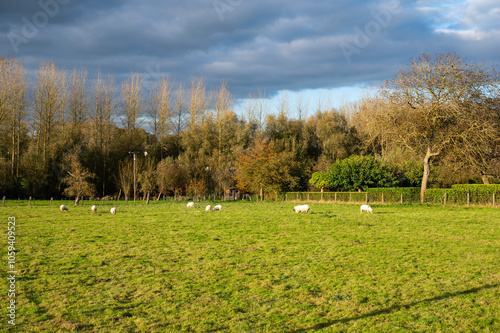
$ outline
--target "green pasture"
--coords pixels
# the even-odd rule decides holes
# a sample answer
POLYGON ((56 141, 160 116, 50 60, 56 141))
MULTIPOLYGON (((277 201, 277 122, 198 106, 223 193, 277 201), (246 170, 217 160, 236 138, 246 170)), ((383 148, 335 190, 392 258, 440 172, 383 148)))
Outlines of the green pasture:
POLYGON ((500 209, 451 207, 416 205, 372 205, 375 214, 359 213, 359 205, 323 203, 309 203, 311 210, 308 214, 295 214, 292 210, 294 202, 223 202, 223 211, 205 212, 205 205, 212 202, 199 202, 194 209, 187 209, 184 202, 119 203, 116 215, 109 214, 112 203, 100 204, 97 213, 91 213, 89 201, 79 208, 66 201, 70 212, 59 212, 60 202, 37 202, 31 208, 15 200, 0 208, 2 268, 0 332, 380 332, 500 332, 500 209), (7 315, 7 221, 9 216, 16 216, 16 326, 9 325, 7 315))

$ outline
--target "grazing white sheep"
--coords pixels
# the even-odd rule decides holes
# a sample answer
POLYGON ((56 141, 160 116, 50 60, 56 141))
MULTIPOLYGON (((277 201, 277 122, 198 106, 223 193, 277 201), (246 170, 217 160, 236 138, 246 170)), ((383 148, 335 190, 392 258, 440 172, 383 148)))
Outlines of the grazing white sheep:
POLYGON ((95 213, 97 212, 97 206, 95 205, 94 204, 91 208, 92 212, 95 213))
POLYGON ((110 209, 111 214, 116 214, 116 208, 114 207, 110 209))
POLYGON ((293 208, 294 212, 299 213, 303 212, 308 213, 308 212, 310 209, 311 208, 307 205, 298 205, 300 206, 296 206, 293 208))
POLYGON ((68 210, 67 206, 63 205, 61 205, 60 208, 61 211, 68 211, 68 210))
POLYGON ((222 206, 221 205, 218 205, 214 206, 212 210, 215 211, 221 211, 222 210, 222 206))
POLYGON ((365 211, 373 214, 373 210, 372 209, 369 205, 361 205, 360 210, 361 213, 365 211))
POLYGON ((211 205, 207 205, 206 207, 206 211, 211 211, 212 210, 212 206, 211 205))
POLYGON ((194 208, 194 202, 190 202, 187 204, 187 208, 194 208))

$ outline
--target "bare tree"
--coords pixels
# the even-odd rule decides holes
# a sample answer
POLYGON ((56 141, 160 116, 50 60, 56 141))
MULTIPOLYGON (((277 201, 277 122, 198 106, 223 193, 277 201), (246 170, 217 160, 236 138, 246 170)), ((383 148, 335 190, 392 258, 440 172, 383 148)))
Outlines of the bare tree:
POLYGON ((138 181, 140 185, 140 188, 144 195, 146 199, 146 204, 149 204, 150 195, 154 190, 156 188, 157 184, 156 164, 152 158, 147 158, 143 165, 142 171, 138 175, 138 181))
POLYGON ((453 148, 451 152, 455 161, 459 161, 461 165, 466 166, 474 170, 476 174, 480 176, 484 184, 490 184, 490 178, 495 176, 495 168, 500 161, 500 110, 499 106, 500 98, 487 98, 482 102, 477 101, 472 105, 466 106, 469 117, 469 128, 460 132, 458 136, 453 143, 453 148))
POLYGON ((268 104, 269 102, 265 91, 258 89, 257 95, 250 94, 248 98, 248 115, 249 121, 254 122, 257 126, 257 130, 261 133, 264 129, 265 119, 269 112, 269 108, 268 104))
POLYGON ((28 84, 26 78, 24 64, 20 61, 16 59, 0 59, 0 130, 2 127, 7 131, 1 137, 10 138, 11 170, 11 175, 19 176, 19 167, 20 151, 21 133, 23 130, 23 121, 26 116, 26 111, 28 104, 28 84))
POLYGON ((212 105, 214 112, 214 122, 217 135, 217 146, 213 158, 216 162, 212 172, 216 179, 219 193, 220 192, 224 191, 232 179, 232 160, 235 159, 231 155, 231 147, 236 146, 236 142, 233 138, 235 135, 234 121, 231 121, 235 116, 231 108, 233 101, 232 95, 228 89, 226 82, 222 82, 218 89, 212 92, 212 105))
POLYGON ((34 101, 33 106, 34 118, 37 123, 36 129, 37 145, 37 154, 41 149, 45 161, 47 160, 51 147, 51 143, 58 132, 57 127, 58 123, 63 127, 64 121, 66 90, 66 75, 64 71, 51 62, 42 62, 37 73, 37 78, 34 89, 34 101))
POLYGON ((297 96, 297 110, 299 121, 301 121, 307 119, 308 113, 308 109, 307 105, 304 100, 302 93, 299 92, 297 96))
POLYGON ((206 92, 205 84, 202 78, 194 78, 191 83, 191 89, 189 95, 190 98, 188 106, 189 118, 189 126, 192 131, 195 126, 199 126, 203 121, 204 116, 207 109, 209 105, 209 100, 207 99, 206 92))
POLYGON ((163 147, 161 146, 164 138, 168 135, 172 126, 170 121, 173 114, 173 99, 172 84, 169 77, 168 76, 160 78, 161 80, 153 91, 150 99, 148 115, 151 120, 151 124, 153 129, 153 133, 157 138, 160 143, 160 150, 161 158, 163 158, 163 147))
POLYGON ((112 139, 114 125, 113 124, 113 118, 116 112, 115 91, 115 84, 113 76, 109 76, 107 80, 103 79, 100 73, 99 73, 93 84, 92 90, 90 119, 92 124, 91 137, 91 145, 95 151, 102 155, 102 178, 103 184, 102 193, 104 196, 106 189, 106 170, 109 151, 112 139))
POLYGON ((139 127, 139 121, 144 109, 144 103, 142 94, 142 90, 143 78, 138 74, 132 74, 130 78, 122 83, 122 89, 121 89, 123 100, 122 119, 123 125, 131 139, 137 127, 139 127))
POLYGON ((121 164, 118 171, 118 180, 125 197, 126 202, 133 187, 134 175, 134 171, 133 162, 128 160, 127 160, 122 163, 121 164))
POLYGON ((80 143, 82 140, 82 133, 85 122, 87 121, 89 104, 88 94, 86 88, 86 83, 87 73, 85 69, 78 70, 74 70, 70 77, 70 84, 68 94, 68 104, 70 128, 70 137, 73 144, 80 143))
POLYGON ((278 107, 277 105, 278 116, 282 116, 283 117, 288 118, 288 117, 290 113, 290 106, 288 94, 285 92, 283 92, 280 97, 278 107))
POLYGON ((171 119, 170 119, 174 135, 176 136, 176 142, 179 146, 181 142, 181 134, 185 127, 185 117, 186 113, 185 98, 185 94, 184 87, 181 83, 175 92, 175 101, 174 105, 175 105, 172 115, 171 119))
POLYGON ((486 67, 484 63, 480 64, 468 63, 454 52, 433 55, 422 54, 416 58, 412 58, 408 66, 400 71, 386 84, 383 94, 392 103, 387 118, 388 130, 395 140, 423 157, 424 174, 422 179, 421 198, 423 202, 430 173, 430 164, 431 158, 440 154, 450 147, 457 138, 464 137, 463 133, 482 131, 486 125, 480 121, 481 117, 476 117, 473 112, 482 108, 474 108, 482 104, 484 100, 492 96, 499 96, 497 91, 499 79, 498 73, 494 69, 486 67))
POLYGON ((93 196, 95 192, 94 185, 89 181, 96 176, 83 167, 81 163, 78 159, 78 150, 69 156, 69 167, 70 171, 67 172, 67 176, 62 179, 62 183, 68 186, 64 189, 63 194, 75 197, 75 205, 78 205, 81 197, 86 196, 93 196))

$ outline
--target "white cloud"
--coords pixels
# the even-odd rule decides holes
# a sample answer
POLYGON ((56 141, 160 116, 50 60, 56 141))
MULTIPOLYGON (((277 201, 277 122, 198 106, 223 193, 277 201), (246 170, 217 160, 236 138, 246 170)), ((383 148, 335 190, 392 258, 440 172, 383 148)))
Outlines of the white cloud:
POLYGON ((440 2, 420 1, 417 9, 431 18, 434 31, 438 34, 465 40, 476 41, 486 40, 498 34, 500 30, 500 11, 497 0, 468 0, 460 2, 438 1, 440 2))

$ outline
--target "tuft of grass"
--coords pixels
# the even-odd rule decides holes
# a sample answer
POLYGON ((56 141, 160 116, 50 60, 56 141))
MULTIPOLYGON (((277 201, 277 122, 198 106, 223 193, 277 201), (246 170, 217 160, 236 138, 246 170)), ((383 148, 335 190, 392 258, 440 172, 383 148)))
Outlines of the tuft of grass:
MULTIPOLYGON (((98 207, 97 213, 90 212, 91 202, 75 208, 66 202, 70 212, 60 212, 58 203, 37 202, 34 207, 18 207, 11 203, 1 210, 4 217, 4 263, 6 259, 7 216, 16 216, 17 320, 12 331, 31 332, 81 331, 86 332, 312 332, 318 330, 337 332, 451 331, 464 332, 473 331, 500 332, 500 210, 489 208, 463 208, 420 205, 372 205, 375 214, 360 214, 359 206, 312 202, 310 214, 296 214, 291 210, 296 203, 272 203, 224 202, 221 212, 204 212, 205 203, 197 203, 195 209, 186 209, 185 203, 163 202, 148 205, 116 203, 98 207), (112 206, 118 207, 116 216, 108 212, 112 206)), ((0 324, 0 330, 8 330, 5 317, 0 324)), ((1 292, 6 295, 6 284, 2 284, 1 292)), ((5 280, 7 274, 5 269, 0 275, 5 280)))

